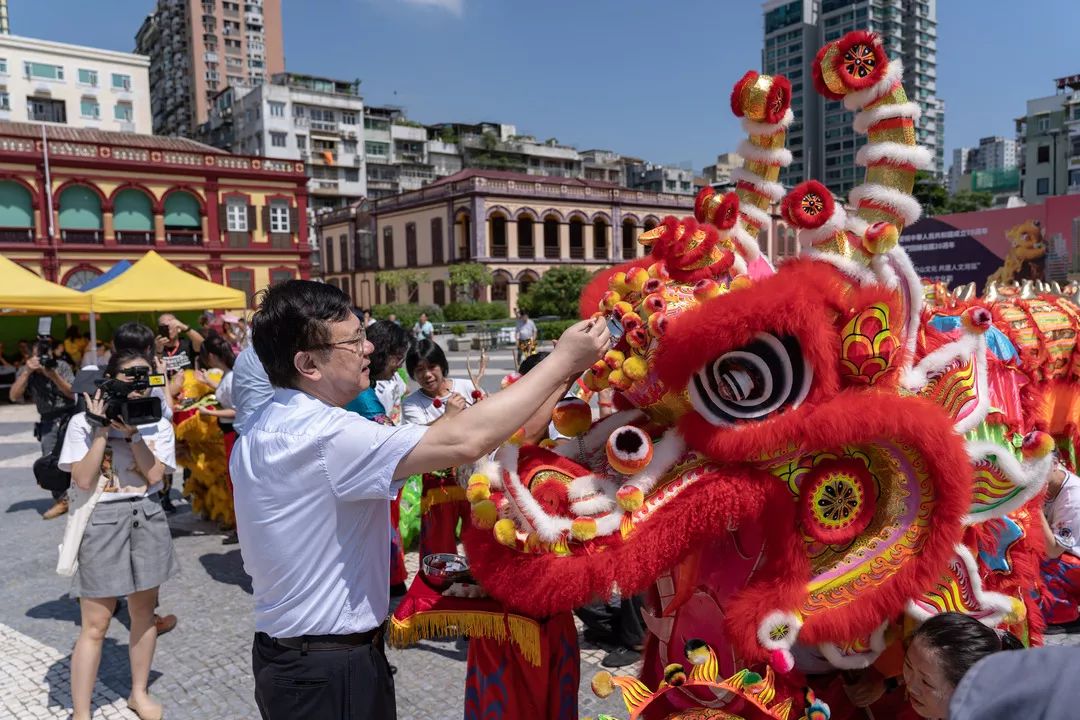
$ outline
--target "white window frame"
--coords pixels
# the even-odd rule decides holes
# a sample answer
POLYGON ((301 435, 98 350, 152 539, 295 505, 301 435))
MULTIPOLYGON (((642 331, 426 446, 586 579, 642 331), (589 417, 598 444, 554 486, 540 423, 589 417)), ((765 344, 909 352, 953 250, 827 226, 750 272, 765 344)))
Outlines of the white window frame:
POLYGON ((0 111, 10 111, 10 97, 9 93, 6 89, 0 90, 0 111))
POLYGON ((79 76, 78 83, 80 86, 87 87, 98 87, 99 77, 98 71, 91 69, 83 68, 79 68, 77 74, 79 76), (82 73, 87 73, 91 79, 89 82, 84 82, 81 77, 82 73))
POLYGON ((114 120, 121 122, 127 122, 129 123, 134 121, 134 109, 132 103, 120 102, 115 104, 114 109, 114 120), (127 111, 124 117, 118 116, 118 111, 125 107, 127 111))
POLYGON ((290 233, 290 209, 289 205, 281 201, 271 201, 269 208, 269 224, 271 233, 290 233))
POLYGON ((111 89, 119 91, 131 91, 132 87, 132 79, 130 75, 119 73, 111 73, 111 89), (116 85, 117 78, 123 79, 120 85, 116 85))
POLYGON ((94 98, 83 97, 79 99, 80 117, 85 118, 100 119, 100 103, 94 98), (93 102, 94 114, 89 114, 85 113, 83 104, 88 101, 93 102))
POLYGON ((268 101, 269 109, 269 115, 273 117, 285 117, 285 111, 286 103, 275 101, 268 101))
POLYGON ((247 204, 238 200, 226 200, 226 223, 228 232, 248 232, 248 215, 247 204))
POLYGON ((8 67, 6 58, 0 58, 0 75, 8 75, 8 67))
POLYGON ((274 147, 284 148, 288 146, 288 133, 283 132, 270 131, 271 146, 274 147))
POLYGON ((55 81, 64 81, 64 67, 61 65, 55 65, 48 63, 29 61, 24 61, 24 75, 28 78, 36 80, 55 81), (56 69, 56 77, 37 76, 32 73, 32 66, 39 65, 52 67, 56 69))

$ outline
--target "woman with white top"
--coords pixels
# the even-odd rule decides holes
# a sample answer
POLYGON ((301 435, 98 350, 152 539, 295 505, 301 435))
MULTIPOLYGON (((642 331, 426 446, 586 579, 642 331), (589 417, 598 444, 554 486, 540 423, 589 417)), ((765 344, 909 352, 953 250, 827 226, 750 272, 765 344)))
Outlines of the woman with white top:
MULTIPOLYGON (((432 340, 423 339, 411 348, 406 358, 406 369, 409 375, 420 387, 404 399, 402 409, 404 422, 419 425, 429 425, 442 419, 451 417, 484 397, 482 391, 469 380, 448 378, 448 362, 441 347, 432 340)), ((456 529, 459 519, 468 522, 469 505, 465 497, 464 490, 457 482, 456 467, 422 475, 421 515, 419 549, 421 558, 434 553, 457 553, 456 529)))
MULTIPOLYGON (((81 490, 99 492, 81 541, 71 595, 80 598, 81 628, 71 659, 71 688, 74 720, 90 720, 91 699, 101 656, 102 644, 119 596, 126 596, 131 620, 129 650, 132 678, 128 706, 143 720, 162 718, 162 706, 148 694, 147 683, 157 637, 154 615, 159 586, 178 571, 169 527, 158 496, 165 474, 175 471, 175 439, 171 424, 164 419, 137 427, 106 419, 106 404, 99 389, 93 398, 85 395, 87 411, 74 415, 69 422, 58 466, 71 474, 72 483, 81 490)), ((151 358, 142 352, 130 350, 114 353, 105 371, 106 377, 131 382, 133 367, 151 368, 151 358)), ((130 393, 131 398, 149 396, 148 390, 130 393)))

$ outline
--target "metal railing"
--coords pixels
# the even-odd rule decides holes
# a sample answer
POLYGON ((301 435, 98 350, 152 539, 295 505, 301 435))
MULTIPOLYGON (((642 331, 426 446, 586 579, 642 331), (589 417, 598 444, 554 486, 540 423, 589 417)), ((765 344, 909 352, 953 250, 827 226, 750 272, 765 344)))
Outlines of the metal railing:
POLYGON ((123 231, 117 230, 115 234, 117 244, 124 245, 154 245, 153 231, 123 231))
POLYGON ((33 232, 33 228, 0 228, 0 243, 30 243, 34 242, 33 232))
POLYGON ((103 240, 103 233, 99 230, 73 230, 61 229, 61 240, 66 243, 89 244, 101 244, 103 240))
POLYGON ((198 246, 202 244, 202 235, 201 231, 166 230, 166 243, 170 245, 185 246, 198 246))

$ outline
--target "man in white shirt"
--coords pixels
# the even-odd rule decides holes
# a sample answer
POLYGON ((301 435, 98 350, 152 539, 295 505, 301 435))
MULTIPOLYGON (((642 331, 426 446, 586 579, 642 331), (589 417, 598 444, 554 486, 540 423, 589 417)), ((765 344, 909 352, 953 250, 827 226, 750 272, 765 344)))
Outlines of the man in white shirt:
POLYGON ((252 651, 256 701, 264 718, 395 718, 393 679, 382 646, 382 627, 389 608, 389 503, 408 476, 473 461, 503 443, 572 378, 598 360, 611 338, 604 323, 585 321, 568 329, 552 356, 511 387, 465 410, 459 420, 427 426, 383 426, 342 409, 369 385, 367 356, 373 349, 345 294, 327 284, 295 280, 270 287, 252 321, 254 347, 275 390, 273 399, 251 418, 235 445, 230 465, 243 560, 253 584, 256 634, 252 651))
POLYGON ((247 423, 263 406, 272 400, 274 392, 266 372, 253 347, 249 345, 236 358, 233 369, 232 392, 232 404, 236 411, 233 426, 238 435, 243 433, 247 423))

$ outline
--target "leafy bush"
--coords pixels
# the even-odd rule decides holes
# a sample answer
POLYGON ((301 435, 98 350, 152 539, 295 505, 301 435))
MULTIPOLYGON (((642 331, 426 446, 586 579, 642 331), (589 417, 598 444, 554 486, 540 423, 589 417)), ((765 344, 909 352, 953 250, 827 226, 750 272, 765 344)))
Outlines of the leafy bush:
POLYGON ((450 330, 453 335, 457 337, 460 337, 465 334, 466 330, 465 326, 460 324, 456 324, 451 327, 450 330))
POLYGON ((518 299, 518 307, 534 317, 555 316, 568 319, 577 317, 579 298, 583 289, 592 278, 594 274, 582 267, 552 267, 518 299))
POLYGON ((546 341, 557 340, 565 330, 574 324, 577 320, 555 320, 553 321, 543 321, 536 323, 542 340, 546 341))
POLYGON ((372 309, 372 316, 377 320, 386 320, 391 313, 395 314, 397 319, 402 326, 411 329, 421 313, 426 313, 430 322, 435 323, 444 322, 443 310, 437 306, 431 305, 424 306, 416 304, 397 303, 399 304, 385 304, 375 305, 372 309))
POLYGON ((452 322, 495 320, 507 319, 509 315, 508 305, 504 302, 454 302, 443 306, 443 314, 446 321, 452 322))

